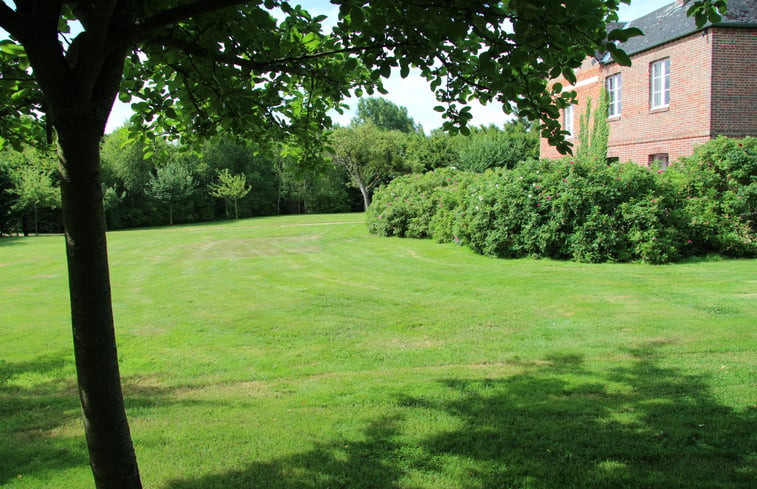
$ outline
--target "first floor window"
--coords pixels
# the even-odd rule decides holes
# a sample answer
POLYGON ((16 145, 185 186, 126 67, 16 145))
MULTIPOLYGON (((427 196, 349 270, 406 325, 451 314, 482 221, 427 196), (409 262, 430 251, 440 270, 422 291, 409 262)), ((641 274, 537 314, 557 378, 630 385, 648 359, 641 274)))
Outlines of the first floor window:
POLYGON ((667 58, 651 64, 650 73, 650 103, 651 109, 661 108, 669 106, 670 100, 670 59, 667 58))
POLYGON ((668 153, 658 153, 656 154, 649 155, 649 166, 655 166, 662 170, 667 169, 669 162, 669 157, 668 153))
POLYGON ((574 106, 570 105, 564 109, 563 125, 563 129, 568 132, 568 137, 574 137, 573 123, 574 113, 574 106))
POLYGON ((621 114, 621 74, 616 74, 606 78, 606 88, 609 102, 608 107, 608 117, 619 117, 621 114))

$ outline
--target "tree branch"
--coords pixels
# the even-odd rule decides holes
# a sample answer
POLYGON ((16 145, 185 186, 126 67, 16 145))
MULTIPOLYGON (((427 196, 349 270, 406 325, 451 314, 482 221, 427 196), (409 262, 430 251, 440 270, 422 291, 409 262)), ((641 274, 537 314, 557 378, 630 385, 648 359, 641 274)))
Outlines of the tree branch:
POLYGON ((193 17, 209 13, 242 4, 248 3, 248 1, 242 0, 198 0, 188 4, 178 6, 158 13, 145 19, 137 25, 130 35, 130 41, 145 41, 149 35, 156 30, 193 17))
POLYGON ((0 1, 0 26, 13 36, 13 37, 18 39, 21 28, 20 16, 8 6, 4 2, 0 1))
POLYGON ((150 39, 149 44, 157 44, 163 47, 175 48, 186 53, 234 66, 239 66, 256 72, 271 71, 283 71, 282 68, 289 67, 291 71, 298 71, 292 69, 294 65, 309 61, 341 54, 358 53, 367 51, 405 47, 416 43, 413 42, 393 43, 348 47, 298 56, 293 56, 265 61, 257 61, 221 52, 217 50, 210 50, 192 42, 168 36, 161 36, 150 39))
POLYGON ((101 45, 104 44, 116 7, 116 0, 99 1, 96 5, 85 5, 84 2, 78 2, 73 6, 75 14, 79 19, 87 32, 101 45))

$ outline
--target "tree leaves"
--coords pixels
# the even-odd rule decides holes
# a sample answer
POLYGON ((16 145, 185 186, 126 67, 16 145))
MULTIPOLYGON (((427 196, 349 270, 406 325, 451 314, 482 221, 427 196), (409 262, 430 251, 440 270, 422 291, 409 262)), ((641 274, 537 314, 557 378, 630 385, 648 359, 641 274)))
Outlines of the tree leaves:
POLYGON ((612 57, 615 62, 622 66, 631 66, 632 62, 629 56, 622 50, 610 43, 607 47, 608 52, 610 53, 612 57))
POLYGON ((387 131, 396 130, 405 133, 415 132, 418 127, 412 118, 408 114, 407 108, 398 106, 390 101, 382 98, 370 97, 358 100, 356 115, 352 122, 353 126, 370 123, 382 130, 387 131))
POLYGON ((641 36, 644 34, 639 28, 635 27, 620 29, 615 29, 611 31, 608 35, 608 40, 612 42, 625 42, 632 37, 641 36))
MULTIPOLYGON (((381 82, 398 66, 400 76, 407 77, 416 66, 434 91, 449 128, 465 126, 470 119, 460 107, 472 99, 501 103, 542 121, 545 134, 560 140, 560 126, 546 121, 556 117, 556 102, 547 96, 547 80, 561 73, 570 84, 575 82, 573 70, 596 51, 607 51, 622 66, 631 62, 627 55, 615 45, 641 33, 635 28, 605 31, 606 22, 617 20, 617 0, 571 0, 566 2, 526 0, 488 4, 470 0, 448 3, 429 0, 366 3, 362 0, 337 0, 339 19, 333 35, 323 32, 324 15, 313 17, 301 7, 284 1, 241 2, 236 8, 209 9, 207 13, 152 32, 127 53, 119 100, 134 101, 134 122, 144 130, 184 139, 230 131, 245 133, 252 137, 278 140, 293 137, 305 144, 318 143, 317 134, 329 121, 328 111, 339 107, 339 101, 352 92, 383 93, 381 82), (283 15, 271 16, 278 8, 283 15)), ((42 106, 38 91, 0 81, 0 98, 17 103, 16 117, 24 114, 36 120, 42 106)), ((9 79, 11 64, 20 77, 29 66, 22 44, 8 39, 0 41, 0 72, 9 79)), ((688 10, 699 22, 716 22, 726 3, 722 0, 699 0, 688 10)), ((142 14, 131 12, 133 27, 176 6, 189 6, 190 2, 152 1, 142 14)), ((57 25, 62 34, 78 14, 66 4, 57 25)), ((10 132, 22 129, 1 121, 0 134, 8 140, 10 132)), ((130 29, 124 28, 117 35, 129 36, 130 29)))
POLYGON ((6 54, 13 56, 25 56, 26 54, 24 47, 22 45, 18 44, 13 41, 7 39, 0 41, 0 51, 6 54))
POLYGON ((727 10, 726 0, 699 0, 692 5, 687 11, 687 16, 694 17, 697 27, 700 28, 704 26, 708 21, 713 24, 719 23, 722 19, 721 14, 724 14, 727 10))

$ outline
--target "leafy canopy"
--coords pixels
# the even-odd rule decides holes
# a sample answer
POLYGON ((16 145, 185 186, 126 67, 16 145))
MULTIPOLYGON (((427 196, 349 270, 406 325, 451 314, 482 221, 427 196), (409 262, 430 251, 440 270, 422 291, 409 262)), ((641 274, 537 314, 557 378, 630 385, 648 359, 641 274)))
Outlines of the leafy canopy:
POLYGON ((236 200, 245 197, 251 190, 251 186, 246 185, 246 178, 244 174, 231 174, 228 169, 224 169, 218 172, 218 181, 208 185, 210 193, 213 197, 236 200))
POLYGON ((146 190, 147 194, 158 200, 173 203, 186 198, 194 192, 197 184, 191 171, 184 165, 172 162, 158 168, 155 174, 150 175, 146 190))
POLYGON ((372 123, 368 122, 355 127, 343 128, 336 128, 331 135, 331 159, 334 164, 345 169, 351 179, 351 183, 360 190, 363 195, 366 210, 370 203, 370 195, 375 187, 381 183, 397 175, 408 171, 404 155, 407 136, 398 130, 390 131, 382 130, 372 123))
POLYGON ((352 125, 359 125, 370 122, 382 130, 396 130, 405 133, 410 133, 414 132, 420 128, 408 114, 407 108, 399 106, 388 100, 380 97, 359 98, 355 117, 352 121, 352 125))
MULTIPOLYGON (((522 116, 542 121, 544 134, 563 151, 568 149, 557 120, 560 109, 570 102, 574 94, 547 87, 547 80, 561 74, 573 81, 573 68, 598 51, 608 51, 622 64, 628 59, 612 42, 640 34, 634 29, 616 30, 607 38, 605 23, 615 21, 620 0, 514 0, 507 2, 481 2, 476 0, 396 2, 333 1, 339 6, 339 20, 332 34, 324 31, 324 16, 316 17, 284 0, 243 2, 227 0, 83 2, 82 1, 15 1, 16 9, 0 2, 0 24, 11 36, 0 42, 0 97, 5 102, 0 119, 0 137, 13 142, 28 137, 30 131, 43 132, 33 121, 41 118, 48 126, 65 115, 58 108, 70 91, 100 102, 94 116, 105 121, 112 103, 111 90, 120 89, 120 99, 133 102, 134 121, 152 131, 183 137, 227 131, 250 133, 256 137, 282 140, 291 136, 304 145, 319 143, 318 130, 329 122, 328 112, 350 93, 382 91, 380 80, 396 68, 405 77, 414 65, 429 82, 440 103, 436 109, 444 113, 446 130, 465 130, 471 116, 467 101, 502 102, 505 112, 516 109, 522 116), (84 30, 72 36, 70 25, 78 21, 84 30)), ((690 9, 699 21, 714 20, 724 0, 699 0, 690 9)))

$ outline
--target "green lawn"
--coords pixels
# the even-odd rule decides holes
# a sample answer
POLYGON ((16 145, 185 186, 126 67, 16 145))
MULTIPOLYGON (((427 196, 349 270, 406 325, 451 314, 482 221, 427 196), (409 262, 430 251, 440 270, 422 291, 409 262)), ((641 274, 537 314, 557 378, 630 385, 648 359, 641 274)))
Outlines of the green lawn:
MULTIPOLYGON (((144 486, 151 489, 518 488, 751 488, 757 475, 757 260, 707 260, 667 266, 582 264, 544 260, 496 260, 475 255, 464 248, 427 241, 378 238, 367 234, 362 214, 273 218, 109 233, 114 305, 126 402, 144 486)), ((92 488, 79 412, 71 347, 63 237, 0 238, 0 488, 92 488)))

